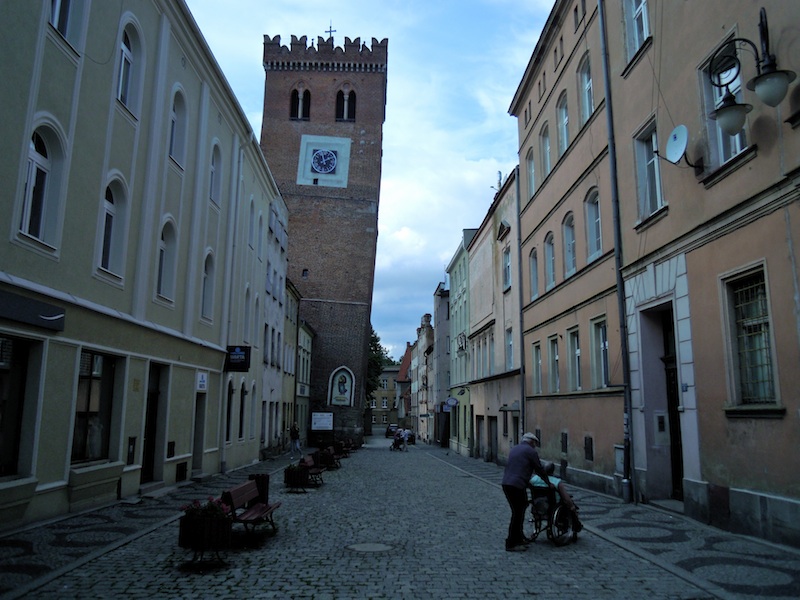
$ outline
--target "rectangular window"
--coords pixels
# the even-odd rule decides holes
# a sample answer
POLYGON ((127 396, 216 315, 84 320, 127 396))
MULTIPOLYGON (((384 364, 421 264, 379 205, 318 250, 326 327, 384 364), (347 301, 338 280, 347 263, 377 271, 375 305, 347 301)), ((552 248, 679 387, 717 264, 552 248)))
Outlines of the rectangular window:
POLYGON ((579 335, 577 328, 568 332, 569 368, 569 382, 571 391, 577 391, 582 389, 581 370, 581 362, 580 358, 581 354, 579 335))
POLYGON ((549 338, 549 387, 551 393, 558 393, 560 390, 559 363, 558 346, 558 338, 555 336, 549 338))
MULTIPOLYGON (((707 116, 720 107, 728 91, 731 93, 737 103, 743 103, 741 79, 738 70, 734 68, 713 75, 714 86, 711 82, 712 77, 707 64, 700 75, 704 90, 705 108, 704 112, 707 116)), ((718 167, 730 160, 747 148, 747 141, 744 128, 739 132, 732 136, 724 132, 716 120, 708 116, 707 124, 711 165, 718 167)))
POLYGON ((508 328, 505 332, 506 344, 505 343, 506 349, 505 355, 506 363, 506 370, 509 371, 513 369, 513 341, 512 328, 508 328))
POLYGON ((628 55, 629 59, 633 57, 649 36, 649 27, 647 5, 647 0, 625 0, 625 19, 628 55))
POLYGON ((541 346, 539 342, 532 344, 532 394, 542 394, 542 365, 541 346))
POLYGON ((503 251, 503 289, 508 290, 511 286, 511 256, 510 247, 506 247, 503 251))
POLYGON ((602 320, 597 320, 592 323, 592 366, 593 386, 596 388, 603 388, 608 387, 609 381, 608 348, 607 327, 606 322, 603 318, 602 320))
POLYGON ((636 161, 639 207, 639 216, 642 221, 656 212, 664 205, 661 186, 658 147, 655 125, 651 124, 636 140, 636 161))
POLYGON ((82 462, 108 458, 109 442, 114 385, 115 357, 83 350, 81 354, 72 449, 72 463, 82 462))
POLYGON ((751 406, 756 405, 775 404, 777 400, 774 375, 769 303, 763 270, 759 270, 727 283, 729 314, 732 322, 733 366, 735 385, 734 404, 751 406))

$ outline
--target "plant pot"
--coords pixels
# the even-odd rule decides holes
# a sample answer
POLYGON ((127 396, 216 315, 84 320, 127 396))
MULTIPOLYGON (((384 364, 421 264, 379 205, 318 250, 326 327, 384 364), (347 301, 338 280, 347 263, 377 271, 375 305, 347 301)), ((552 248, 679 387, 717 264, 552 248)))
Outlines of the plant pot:
POLYGON ((230 547, 231 540, 232 520, 222 517, 210 517, 182 516, 179 522, 179 547, 188 548, 198 553, 226 549, 230 547))

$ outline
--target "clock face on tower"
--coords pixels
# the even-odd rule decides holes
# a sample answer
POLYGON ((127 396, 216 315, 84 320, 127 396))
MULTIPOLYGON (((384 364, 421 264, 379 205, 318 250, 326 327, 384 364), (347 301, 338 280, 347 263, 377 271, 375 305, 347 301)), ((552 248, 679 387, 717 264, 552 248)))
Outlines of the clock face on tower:
POLYGON ((314 149, 311 160, 311 167, 314 172, 324 174, 330 174, 334 173, 337 165, 337 154, 335 151, 327 149, 314 149))

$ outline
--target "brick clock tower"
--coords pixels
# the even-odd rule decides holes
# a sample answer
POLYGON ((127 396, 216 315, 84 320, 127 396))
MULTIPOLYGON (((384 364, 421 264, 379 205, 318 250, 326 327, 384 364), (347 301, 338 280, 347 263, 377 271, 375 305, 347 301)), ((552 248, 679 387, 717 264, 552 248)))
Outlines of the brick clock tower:
POLYGON ((317 47, 307 46, 306 37, 292 36, 290 47, 281 46, 280 36, 264 37, 263 64, 266 72, 261 147, 289 211, 289 277, 301 293, 300 315, 315 331, 311 377, 310 411, 333 414, 333 430, 337 437, 362 438, 371 308, 375 266, 382 153, 382 129, 385 118, 388 40, 372 40, 372 46, 345 37, 344 48, 334 46, 333 38, 318 38, 317 47))

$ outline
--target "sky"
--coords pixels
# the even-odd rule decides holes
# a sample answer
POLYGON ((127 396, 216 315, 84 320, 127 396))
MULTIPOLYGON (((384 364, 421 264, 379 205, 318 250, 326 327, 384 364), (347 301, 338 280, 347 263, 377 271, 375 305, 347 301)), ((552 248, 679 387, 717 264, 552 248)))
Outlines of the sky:
POLYGON ((493 200, 499 177, 505 178, 518 163, 517 121, 507 112, 554 0, 340 0, 335 3, 311 0, 185 0, 258 138, 262 118, 264 79, 262 61, 263 35, 280 35, 282 45, 289 45, 292 34, 314 43, 332 27, 335 46, 343 46, 345 37, 371 45, 372 38, 388 38, 387 99, 379 211, 376 268, 371 323, 391 357, 400 361, 408 342, 414 343, 423 314, 433 314, 433 295, 440 282, 446 282, 446 269, 457 250, 465 228, 478 228, 493 200))

